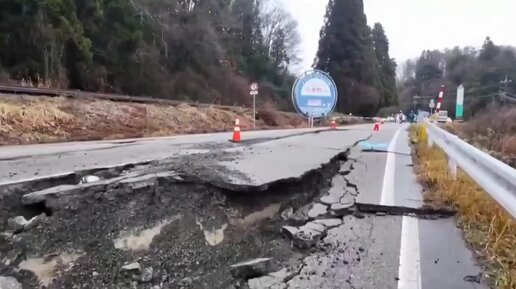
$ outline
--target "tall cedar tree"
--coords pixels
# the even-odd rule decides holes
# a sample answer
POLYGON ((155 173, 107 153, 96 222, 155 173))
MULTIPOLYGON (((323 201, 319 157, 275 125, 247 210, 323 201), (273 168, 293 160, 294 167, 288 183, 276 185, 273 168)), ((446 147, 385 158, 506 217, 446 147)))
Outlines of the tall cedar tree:
POLYGON ((394 60, 390 58, 389 51, 389 43, 383 27, 380 23, 375 23, 372 33, 372 37, 376 56, 380 70, 380 76, 382 87, 381 96, 379 105, 382 107, 392 106, 397 104, 396 75, 396 64, 394 60))
POLYGON ((320 34, 319 48, 316 59, 315 67, 329 73, 334 79, 338 87, 339 97, 337 108, 340 112, 364 115, 373 115, 378 110, 382 88, 379 72, 378 62, 375 55, 371 37, 371 30, 367 25, 367 21, 362 0, 330 0, 327 7, 325 23, 320 34))

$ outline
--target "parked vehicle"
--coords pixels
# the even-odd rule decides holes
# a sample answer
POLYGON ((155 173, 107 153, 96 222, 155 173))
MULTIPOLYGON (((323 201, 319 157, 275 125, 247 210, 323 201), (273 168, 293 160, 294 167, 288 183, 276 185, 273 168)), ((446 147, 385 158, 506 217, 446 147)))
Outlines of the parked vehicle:
POLYGON ((448 111, 440 111, 438 114, 437 121, 440 123, 444 123, 448 122, 448 111))

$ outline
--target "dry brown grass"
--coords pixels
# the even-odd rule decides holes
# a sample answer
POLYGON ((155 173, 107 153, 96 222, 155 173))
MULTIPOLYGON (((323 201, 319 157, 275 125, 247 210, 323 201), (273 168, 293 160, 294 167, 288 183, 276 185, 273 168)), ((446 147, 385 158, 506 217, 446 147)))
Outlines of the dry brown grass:
POLYGON ((460 170, 455 180, 448 172, 447 160, 443 151, 437 148, 428 148, 426 144, 426 133, 421 126, 413 126, 411 133, 416 142, 417 160, 418 164, 417 168, 418 176, 422 184, 426 185, 428 190, 425 196, 426 202, 433 206, 449 206, 457 209, 459 218, 458 223, 463 230, 466 239, 486 266, 487 272, 495 287, 501 289, 516 289, 516 221, 468 176, 460 170))
POLYGON ((271 102, 266 102, 257 110, 257 114, 258 118, 264 122, 267 126, 287 126, 289 125, 289 121, 287 117, 283 114, 281 114, 271 102))
MULTIPOLYGON (((233 111, 217 109, 212 107, 204 108, 193 107, 185 104, 177 106, 112 102, 103 100, 96 100, 19 96, 0 96, 0 144, 18 144, 41 143, 66 141, 111 139, 164 136, 180 134, 232 131, 236 117, 240 119, 243 130, 248 130, 252 128, 252 111, 238 108, 233 111)), ((261 121, 257 122, 258 127, 264 128, 274 127, 279 128, 296 127, 294 118, 278 113, 283 121, 270 124, 261 121)))
POLYGON ((472 119, 462 125, 457 127, 457 131, 462 137, 466 138, 475 145, 489 150, 509 154, 516 154, 516 107, 508 107, 490 106, 483 112, 477 115, 472 119))

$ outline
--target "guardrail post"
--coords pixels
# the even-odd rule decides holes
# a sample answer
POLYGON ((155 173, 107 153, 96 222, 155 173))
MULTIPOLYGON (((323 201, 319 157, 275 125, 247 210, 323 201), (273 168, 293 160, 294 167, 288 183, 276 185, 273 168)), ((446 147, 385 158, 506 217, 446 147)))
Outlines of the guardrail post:
POLYGON ((457 163, 454 159, 449 156, 448 157, 448 165, 450 174, 452 175, 453 179, 456 179, 457 175, 457 163))
POLYGON ((429 135, 428 134, 427 141, 427 146, 428 148, 432 148, 434 144, 434 143, 429 135))

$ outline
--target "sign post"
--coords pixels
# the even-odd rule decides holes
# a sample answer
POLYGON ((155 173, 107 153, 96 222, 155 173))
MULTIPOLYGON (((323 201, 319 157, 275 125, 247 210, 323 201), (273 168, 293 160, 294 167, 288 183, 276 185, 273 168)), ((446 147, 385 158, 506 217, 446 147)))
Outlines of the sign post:
POLYGON ((461 84, 457 89, 457 93, 456 112, 455 117, 457 120, 461 120, 463 119, 464 109, 464 86, 461 84))
POLYGON ((292 102, 298 114, 305 118, 308 118, 309 125, 313 126, 314 119, 320 119, 327 116, 331 116, 331 114, 336 107, 338 96, 337 88, 333 80, 328 73, 318 70, 312 70, 304 73, 298 77, 294 84, 292 91, 292 102))
POLYGON ((257 128, 256 127, 256 95, 258 95, 258 87, 259 89, 258 83, 253 82, 253 83, 250 84, 250 95, 254 96, 253 97, 253 129, 257 128))

